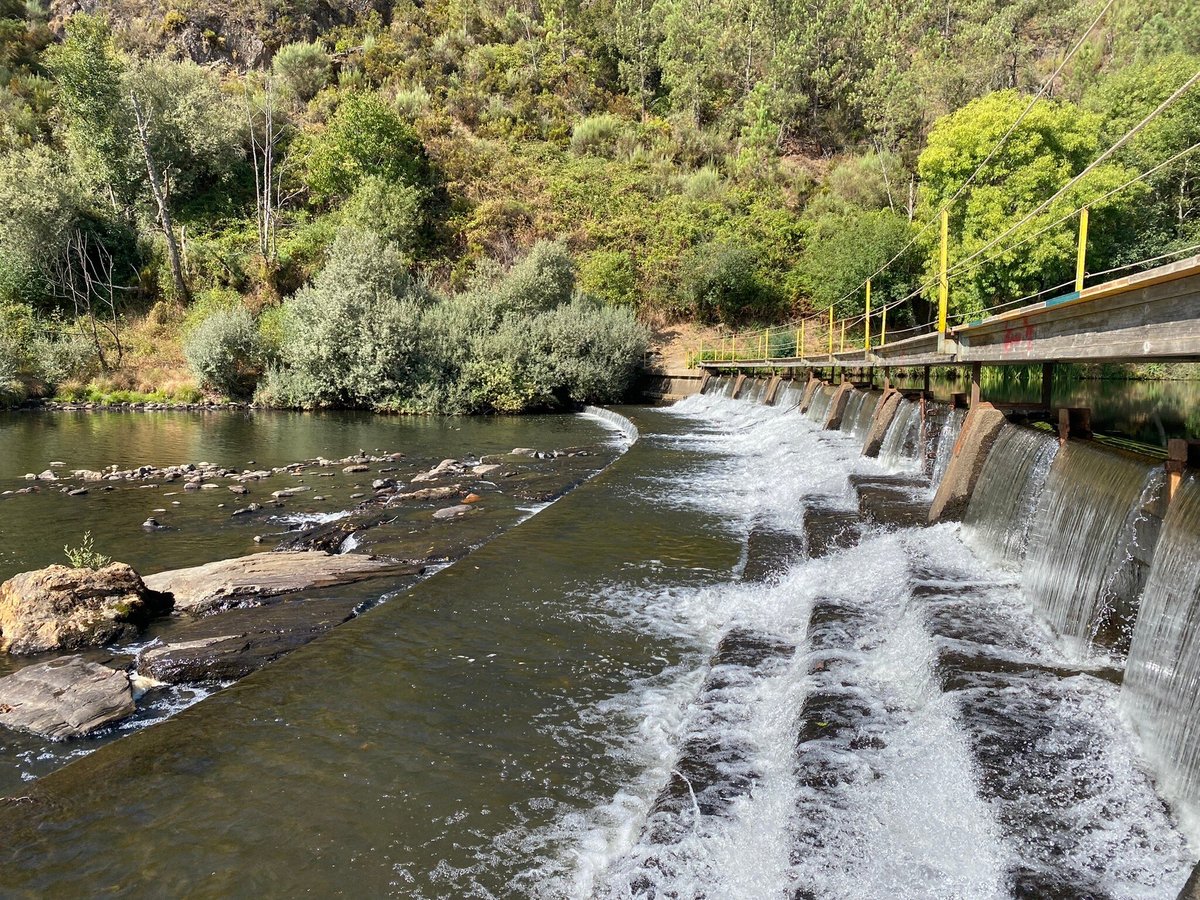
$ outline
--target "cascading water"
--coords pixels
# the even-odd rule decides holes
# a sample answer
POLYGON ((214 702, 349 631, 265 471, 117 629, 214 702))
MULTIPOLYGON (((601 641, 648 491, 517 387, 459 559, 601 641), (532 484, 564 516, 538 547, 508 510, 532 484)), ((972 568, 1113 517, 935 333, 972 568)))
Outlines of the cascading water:
POLYGON ((920 405, 904 399, 902 400, 886 433, 879 454, 879 459, 886 469, 893 472, 919 471, 922 466, 920 447, 920 405))
POLYGON ((1017 567, 1024 556, 1029 529, 1051 464, 1058 450, 1058 442, 1052 435, 1012 425, 1007 425, 1002 428, 987 458, 964 519, 963 538, 978 552, 991 561, 1005 567, 1017 567))
POLYGON ((1193 476, 1183 483, 1167 511, 1144 593, 1128 657, 1122 691, 1122 705, 1139 732, 1144 752, 1158 774, 1159 786, 1180 811, 1193 838, 1200 838, 1200 480, 1193 476))
POLYGON ((822 385, 817 388, 812 397, 806 415, 809 419, 819 424, 823 423, 829 411, 835 388, 827 385, 822 385))
POLYGON ((848 400, 847 409, 842 421, 841 430, 850 434, 861 444, 866 439, 872 419, 882 395, 874 391, 864 393, 855 391, 848 400))
POLYGON ((954 447, 966 417, 966 410, 958 409, 950 409, 938 434, 931 479, 931 491, 936 490, 947 470, 954 447))
POLYGON ((1024 591, 1078 659, 1085 659, 1103 646, 1120 650, 1121 633, 1133 616, 1130 606, 1136 602, 1136 585, 1132 583, 1140 521, 1162 487, 1162 470, 1073 441, 1060 450, 1051 466, 1030 530, 1023 579, 1024 591))

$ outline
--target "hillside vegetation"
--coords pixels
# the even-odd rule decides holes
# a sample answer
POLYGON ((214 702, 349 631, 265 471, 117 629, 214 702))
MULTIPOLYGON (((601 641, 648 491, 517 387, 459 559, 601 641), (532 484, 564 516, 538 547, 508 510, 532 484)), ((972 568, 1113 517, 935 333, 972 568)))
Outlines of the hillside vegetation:
MULTIPOLYGON (((936 229, 923 228, 949 202, 951 264, 967 259, 1051 196, 1200 69, 1200 6, 1160 0, 1115 4, 1088 33, 1102 3, 1073 0, 863 3, 736 0, 603 0, 512 5, 474 0, 447 2, 216 0, 0 0, 0 399, 228 396, 296 407, 351 406, 419 412, 511 412, 617 398, 630 384, 656 322, 771 324, 835 304, 839 316, 860 310, 857 285, 891 259, 873 287, 879 301, 908 298, 889 315, 890 329, 929 321, 932 292, 918 290, 936 267, 936 229), (1066 60, 1043 99, 1027 111, 1030 98, 1066 60)), ((1075 268, 1075 208, 1092 205, 1088 271, 1100 272, 1200 244, 1199 160, 1186 153, 1140 181, 1135 178, 1200 141, 1200 89, 1193 90, 996 250, 952 278, 951 313, 965 317, 1070 280, 1075 268)))

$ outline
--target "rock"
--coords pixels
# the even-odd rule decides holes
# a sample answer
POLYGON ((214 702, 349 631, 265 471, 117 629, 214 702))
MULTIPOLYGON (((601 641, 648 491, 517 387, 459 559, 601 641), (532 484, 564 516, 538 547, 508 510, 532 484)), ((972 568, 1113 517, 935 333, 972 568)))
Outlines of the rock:
POLYGON ((523 448, 519 447, 513 449, 510 455, 518 456, 533 457, 537 451, 532 448, 523 448))
POLYGON ((167 645, 145 649, 138 661, 139 675, 170 684, 234 680, 245 676, 282 655, 307 643, 354 616, 354 602, 343 599, 285 601, 254 609, 235 609, 217 615, 191 620, 173 632, 167 645))
POLYGON ((59 461, 52 461, 48 464, 51 468, 64 467, 66 462, 59 461))
POLYGON ((482 498, 481 496, 473 492, 466 495, 463 499, 463 504, 472 504, 480 501, 482 498))
POLYGON ((37 475, 37 480, 46 480, 53 481, 58 480, 58 475, 51 470, 48 469, 37 475))
POLYGON ((256 605, 264 598, 292 592, 354 582, 377 576, 421 574, 422 567, 356 554, 333 555, 318 551, 266 552, 148 576, 147 587, 175 595, 175 610, 198 615, 217 610, 256 605))
POLYGON ((369 471, 369 466, 362 464, 352 464, 344 467, 342 471, 347 474, 361 473, 369 471))
POLYGON ((482 464, 474 466, 471 470, 473 474, 482 476, 490 474, 499 470, 502 468, 499 464, 482 464))
POLYGON ((459 474, 464 471, 462 466, 454 459, 445 459, 433 468, 412 478, 411 482, 420 482, 436 480, 451 474, 459 474))
POLYGON ((396 485, 395 481, 391 479, 375 479, 372 483, 372 487, 374 491, 386 490, 394 488, 396 485))
POLYGON ((241 484, 233 485, 228 488, 232 493, 239 495, 245 495, 249 493, 248 488, 241 484))
POLYGON ((10 728, 31 732, 55 740, 81 736, 132 714, 136 709, 128 675, 124 672, 84 660, 81 656, 70 656, 23 668, 0 680, 0 723, 10 728))
POLYGON ((419 489, 411 492, 396 494, 389 498, 389 504, 393 501, 405 501, 409 500, 420 501, 444 499, 460 493, 463 488, 460 484, 419 489))
POLYGON ((148 587, 131 567, 122 563, 113 563, 100 569, 74 568, 58 565, 17 575, 0 585, 0 652, 27 654, 55 650, 102 646, 116 640, 135 636, 150 619, 170 611, 173 602, 169 596, 148 587))
POLYGON ((190 481, 183 486, 186 491, 197 491, 201 489, 201 483, 194 481, 190 481))
POLYGON ((146 519, 142 524, 141 528, 148 530, 160 530, 164 528, 152 515, 146 519))
POLYGON ((68 496, 80 496, 85 495, 89 493, 88 489, 83 487, 82 487, 67 491, 68 496))
POLYGON ((476 508, 467 504, 461 504, 437 510, 433 514, 434 520, 442 520, 454 518, 464 515, 473 511, 476 508))
POLYGON ((303 492, 311 490, 308 486, 299 486, 290 488, 273 491, 271 495, 274 499, 284 499, 289 498, 303 492))

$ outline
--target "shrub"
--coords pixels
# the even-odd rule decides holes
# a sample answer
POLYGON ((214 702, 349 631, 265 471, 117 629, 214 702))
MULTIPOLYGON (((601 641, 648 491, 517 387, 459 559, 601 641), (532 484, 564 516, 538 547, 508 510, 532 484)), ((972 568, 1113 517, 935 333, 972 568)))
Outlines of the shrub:
POLYGON ((417 132, 375 93, 350 92, 340 104, 323 131, 306 135, 300 146, 301 179, 316 201, 323 202, 349 198, 365 177, 375 175, 387 182, 419 187, 432 184, 432 175, 423 145, 417 132))
POLYGON ((529 313, 552 308, 569 300, 574 289, 574 261, 562 241, 540 241, 506 273, 490 286, 489 304, 496 314, 503 316, 512 313, 529 313))
POLYGON ((743 321, 754 316, 770 305, 770 295, 761 284, 756 271, 757 261, 752 251, 736 245, 709 243, 695 248, 688 253, 683 263, 684 289, 696 315, 707 321, 718 320, 725 323, 743 321))
POLYGON ((334 241, 327 264, 315 280, 286 302, 286 326, 280 356, 285 367, 272 372, 262 395, 265 402, 308 408, 327 406, 373 406, 397 398, 417 376, 414 364, 418 340, 420 310, 427 298, 426 293, 408 274, 404 258, 395 246, 372 232, 343 229, 334 241))
POLYGON ((581 290, 587 295, 603 299, 614 304, 631 305, 636 301, 637 291, 637 275, 632 257, 626 251, 596 251, 586 256, 581 265, 578 279, 581 290))
POLYGON ((73 548, 68 545, 64 545, 64 553, 72 567, 77 568, 99 569, 109 564, 113 559, 96 551, 93 546, 93 540, 91 532, 87 530, 82 537, 79 547, 73 548))
POLYGON ((363 179, 341 210, 342 223, 346 226, 372 232, 393 243, 404 253, 411 256, 420 242, 425 219, 423 210, 424 192, 414 186, 388 181, 378 176, 369 176, 363 179))
POLYGON ((311 99, 327 84, 330 73, 330 58, 320 45, 306 42, 297 42, 284 45, 276 53, 272 62, 272 71, 278 81, 281 92, 284 96, 299 102, 306 102, 311 99))
POLYGON ((625 127, 621 120, 611 114, 606 113, 581 119, 573 128, 570 143, 571 151, 577 155, 590 155, 611 157, 615 151, 619 138, 625 127))
POLYGON ((683 181, 682 190, 685 196, 695 200, 717 201, 722 198, 724 191, 724 183, 720 173, 714 166, 706 165, 690 175, 683 181))
POLYGON ((190 369, 201 385, 218 391, 224 395, 235 399, 247 397, 252 393, 262 366, 261 344, 257 327, 252 316, 243 306, 216 309, 187 335, 184 345, 184 353, 190 369))

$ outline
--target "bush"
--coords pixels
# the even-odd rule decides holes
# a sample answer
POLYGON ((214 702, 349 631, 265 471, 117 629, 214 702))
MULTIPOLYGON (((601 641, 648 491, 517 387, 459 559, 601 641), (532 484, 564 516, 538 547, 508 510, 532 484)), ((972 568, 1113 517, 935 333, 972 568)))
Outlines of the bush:
POLYGON ((102 554, 94 549, 91 531, 86 531, 82 537, 79 547, 73 548, 68 545, 64 545, 64 554, 73 568, 101 569, 112 561, 111 557, 102 554))
POLYGON ((242 306, 216 309, 187 335, 184 345, 184 353, 191 371, 201 385, 218 391, 224 395, 237 400, 252 395, 262 365, 261 343, 257 326, 249 312, 242 306))
POLYGON ((773 298, 760 282, 757 273, 757 261, 752 251, 739 246, 709 243, 695 248, 687 254, 683 264, 684 289, 695 314, 703 320, 733 323, 744 321, 762 313, 770 307, 773 298))
POLYGON ((342 223, 346 226, 372 232, 393 243, 404 253, 410 256, 414 254, 420 242, 425 221, 423 206, 425 196, 423 191, 410 185, 390 182, 378 176, 368 176, 361 182, 341 209, 342 223))
POLYGON ((425 188, 432 184, 432 174, 422 142, 416 131, 375 93, 352 92, 340 104, 323 131, 305 135, 298 150, 301 167, 301 179, 317 202, 322 203, 349 198, 366 176, 379 176, 384 182, 425 188))
POLYGON ((609 157, 613 155, 620 137, 625 128, 624 123, 615 116, 606 113, 586 118, 578 122, 573 128, 570 143, 571 151, 577 155, 591 155, 609 157))
POLYGON ((330 58, 320 45, 306 42, 297 42, 284 45, 277 51, 272 62, 272 71, 278 81, 281 92, 286 98, 303 103, 311 99, 327 84, 330 73, 330 58))
POLYGON ((307 408, 334 406, 367 407, 394 400, 418 377, 414 363, 418 340, 420 311, 427 299, 425 291, 408 274, 404 258, 395 246, 372 232, 343 229, 334 241, 327 264, 315 280, 286 302, 285 334, 280 351, 283 368, 272 371, 261 395, 265 403, 307 408))
POLYGON ((629 253, 622 251, 595 251, 587 256, 581 264, 578 281, 581 289, 587 295, 603 299, 613 304, 633 305, 637 298, 637 276, 633 260, 629 253))

